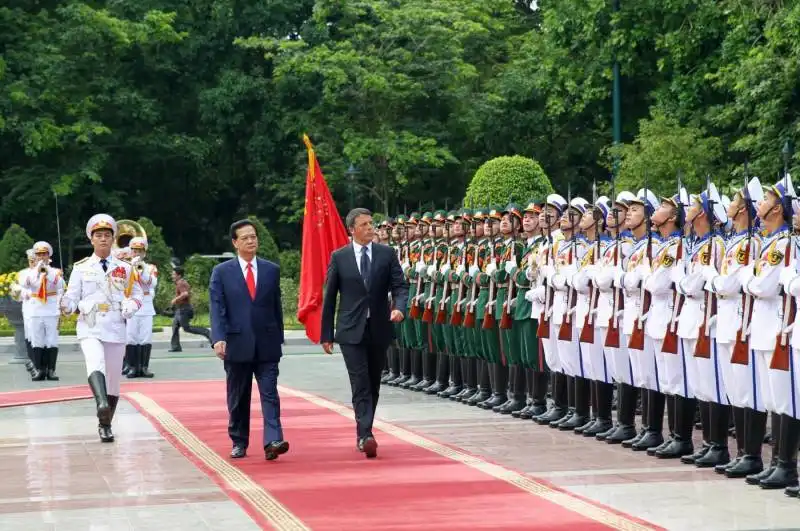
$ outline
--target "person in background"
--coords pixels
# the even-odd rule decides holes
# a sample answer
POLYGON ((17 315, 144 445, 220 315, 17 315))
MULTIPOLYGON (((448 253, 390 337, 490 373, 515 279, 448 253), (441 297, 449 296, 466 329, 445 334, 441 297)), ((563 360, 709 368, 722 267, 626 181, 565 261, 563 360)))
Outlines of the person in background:
POLYGON ((191 287, 184 277, 184 270, 180 267, 175 267, 172 276, 176 286, 176 296, 172 299, 171 304, 175 310, 172 327, 171 347, 169 352, 181 352, 182 348, 180 342, 179 330, 182 328, 185 332, 203 336, 210 342, 210 330, 206 328, 193 326, 189 323, 194 316, 193 306, 191 304, 191 287))

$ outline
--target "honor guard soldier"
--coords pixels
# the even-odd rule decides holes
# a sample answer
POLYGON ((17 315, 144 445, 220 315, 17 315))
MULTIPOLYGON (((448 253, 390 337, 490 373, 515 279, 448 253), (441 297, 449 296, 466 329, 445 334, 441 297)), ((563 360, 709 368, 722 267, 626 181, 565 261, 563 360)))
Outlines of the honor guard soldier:
POLYGON ((776 472, 779 463, 781 421, 777 403, 785 397, 776 397, 770 383, 770 366, 783 334, 783 299, 781 292, 780 276, 785 267, 786 253, 790 248, 789 225, 791 216, 786 199, 794 195, 790 180, 786 179, 767 189, 764 198, 758 204, 757 210, 763 230, 761 248, 761 253, 752 270, 743 270, 743 291, 754 299, 750 327, 750 344, 753 354, 754 408, 772 413, 772 458, 769 466, 760 473, 747 476, 747 484, 758 485, 776 472))
POLYGON ((58 339, 59 303, 64 291, 64 283, 62 271, 50 266, 52 252, 52 248, 48 242, 40 241, 34 244, 33 248, 35 260, 34 268, 28 270, 23 287, 29 296, 30 331, 34 365, 35 369, 32 373, 32 381, 51 380, 58 380, 55 371, 58 352, 58 339))
POLYGON ((606 224, 610 233, 609 245, 605 248, 600 265, 593 278, 598 294, 595 334, 595 340, 598 334, 603 342, 607 369, 613 381, 617 383, 617 423, 608 430, 597 434, 596 439, 612 444, 619 444, 636 436, 635 417, 637 398, 637 389, 634 385, 632 368, 627 349, 627 339, 621 332, 621 318, 623 303, 623 292, 613 285, 617 272, 624 271, 634 244, 633 234, 626 228, 625 220, 630 204, 637 199, 630 191, 623 191, 618 194, 606 218, 606 224))
POLYGON ((443 291, 438 297, 433 319, 442 329, 445 346, 445 350, 449 365, 449 380, 447 388, 437 393, 438 397, 449 398, 458 394, 462 391, 467 375, 467 368, 464 362, 463 333, 459 326, 454 326, 452 322, 455 303, 458 298, 460 281, 453 276, 463 263, 466 227, 463 211, 449 211, 445 223, 445 235, 447 242, 446 260, 438 272, 443 284, 443 291))
POLYGON ((471 257, 469 250, 474 242, 471 237, 472 210, 464 208, 455 214, 454 221, 451 228, 453 239, 451 251, 452 255, 451 270, 448 275, 451 286, 451 292, 448 312, 451 331, 461 375, 461 390, 455 393, 444 392, 450 400, 461 401, 469 398, 477 392, 477 361, 471 351, 471 347, 467 337, 467 330, 464 326, 465 307, 469 300, 469 288, 463 280, 471 263, 471 257))
POLYGON ((409 389, 420 392, 434 384, 436 374, 436 353, 433 347, 433 340, 431 336, 431 328, 429 322, 424 319, 427 302, 432 296, 433 280, 428 274, 435 259, 435 242, 432 229, 433 219, 433 212, 424 212, 418 225, 421 239, 421 258, 416 265, 418 288, 414 304, 417 308, 412 308, 413 313, 417 346, 421 353, 422 380, 409 389))
POLYGON ((519 346, 521 362, 525 372, 525 387, 527 395, 526 407, 517 412, 512 412, 512 416, 526 420, 544 414, 547 409, 546 397, 548 384, 548 375, 536 335, 536 330, 541 309, 537 302, 537 309, 533 308, 533 282, 538 274, 538 258, 544 238, 539 223, 539 217, 543 206, 532 199, 525 206, 522 220, 523 248, 518 267, 514 269, 511 276, 517 288, 517 292, 513 309, 513 322, 512 333, 516 335, 516 341, 519 346))
MULTIPOLYGON (((401 353, 402 349, 401 345, 402 337, 401 323, 393 323, 394 333, 394 339, 391 344, 387 355, 387 365, 385 373, 380 382, 388 385, 388 384, 401 376, 401 353)), ((385 226, 387 234, 387 244, 393 248, 398 259, 398 263, 403 264, 405 260, 404 249, 404 238, 403 229, 405 222, 404 216, 398 216, 395 218, 389 218, 381 224, 380 233, 385 226)))
MULTIPOLYGON (((626 345, 631 365, 633 381, 635 386, 641 389, 642 399, 642 428, 637 436, 622 442, 622 446, 639 452, 660 444, 664 441, 662 431, 664 405, 663 395, 650 406, 649 399, 651 393, 647 386, 647 369, 643 368, 644 332, 644 318, 646 314, 643 282, 648 274, 653 253, 650 217, 659 205, 658 200, 652 191, 642 188, 631 201, 626 216, 626 227, 633 233, 634 241, 630 256, 623 271, 617 271, 614 282, 615 287, 623 290, 622 332, 620 336, 620 342, 626 345), (643 339, 640 343, 632 343, 634 333, 643 339), (661 412, 652 416, 652 428, 650 412, 661 412)), ((649 360, 654 368, 656 360, 649 360)))
POLYGON ((420 213, 412 212, 407 223, 409 236, 407 261, 402 265, 409 284, 409 313, 411 318, 402 320, 403 334, 407 348, 410 363, 405 375, 407 378, 396 384, 408 390, 420 383, 423 365, 422 354, 422 346, 418 341, 418 337, 416 331, 417 321, 421 316, 417 302, 422 290, 422 278, 417 269, 422 260, 422 247, 423 229, 420 224, 420 213))
POLYGON ((537 259, 537 274, 532 295, 529 299, 532 303, 532 318, 538 318, 537 335, 541 342, 545 364, 551 376, 552 400, 550 408, 540 415, 532 417, 533 421, 545 426, 562 419, 568 414, 568 402, 567 381, 559 362, 557 346, 558 328, 553 322, 553 316, 563 311, 563 307, 556 304, 556 299, 550 277, 555 273, 556 258, 563 243, 564 236, 559 228, 561 217, 567 207, 567 201, 559 194, 549 194, 546 199, 545 204, 539 217, 539 223, 545 240, 542 244, 537 259), (540 309, 538 317, 535 312, 540 309))
POLYGON ((86 228, 86 234, 94 249, 93 255, 74 264, 65 295, 60 302, 64 314, 79 312, 77 324, 77 337, 84 355, 89 384, 96 402, 99 425, 98 432, 102 442, 113 442, 114 438, 111 427, 120 392, 120 378, 126 340, 126 320, 132 318, 142 306, 142 288, 136 281, 135 271, 131 265, 112 256, 111 251, 117 229, 116 221, 108 214, 98 214, 89 219, 86 228))
POLYGON ((155 312, 153 301, 155 296, 158 279, 157 266, 145 262, 148 246, 147 239, 140 237, 135 237, 130 240, 129 245, 131 256, 130 263, 133 268, 135 279, 142 291, 142 306, 133 318, 127 320, 126 329, 127 344, 126 349, 126 358, 129 364, 129 370, 125 372, 128 378, 135 378, 139 377, 152 378, 153 374, 149 370, 149 365, 152 347, 152 331, 155 312))
POLYGON ((755 395, 753 353, 749 346, 749 325, 752 313, 752 296, 742 294, 742 280, 745 269, 751 269, 760 254, 760 240, 757 233, 758 221, 755 205, 763 199, 763 190, 758 178, 754 177, 736 194, 727 211, 733 233, 727 241, 721 269, 718 273, 708 268, 705 273, 708 286, 717 297, 716 341, 720 371, 733 413, 737 445, 737 456, 728 464, 715 467, 716 472, 731 478, 742 478, 763 471, 762 450, 767 420, 767 411, 756 409, 756 403, 763 402, 755 395))
POLYGON ((439 272, 446 264, 449 257, 449 246, 447 213, 443 210, 436 210, 433 215, 431 226, 433 246, 433 258, 426 272, 429 289, 423 316, 423 320, 429 329, 429 346, 435 357, 435 371, 433 375, 434 382, 422 390, 427 394, 437 394, 448 388, 450 364, 446 348, 444 327, 448 326, 446 322, 438 322, 436 316, 438 307, 443 297, 447 278, 439 272))

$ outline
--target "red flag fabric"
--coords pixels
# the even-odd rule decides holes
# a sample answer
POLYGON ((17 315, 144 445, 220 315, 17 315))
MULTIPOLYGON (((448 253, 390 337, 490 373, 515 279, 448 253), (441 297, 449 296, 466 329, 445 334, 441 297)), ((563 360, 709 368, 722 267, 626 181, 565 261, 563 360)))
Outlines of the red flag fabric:
POLYGON ((319 343, 321 334, 321 321, 323 294, 323 288, 325 277, 331 254, 337 249, 347 244, 349 239, 319 165, 310 139, 304 134, 304 140, 308 153, 308 162, 302 240, 301 271, 297 318, 305 327, 307 337, 314 343, 319 343))

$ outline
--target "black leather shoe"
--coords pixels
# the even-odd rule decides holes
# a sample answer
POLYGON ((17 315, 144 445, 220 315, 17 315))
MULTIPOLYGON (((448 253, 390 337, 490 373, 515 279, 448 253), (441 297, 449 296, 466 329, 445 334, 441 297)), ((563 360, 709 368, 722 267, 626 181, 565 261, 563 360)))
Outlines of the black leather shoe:
POLYGON ((796 498, 800 497, 800 486, 794 486, 792 487, 787 487, 784 492, 788 496, 796 498))
POLYGON ((661 445, 664 441, 662 433, 658 432, 651 431, 647 431, 643 437, 636 443, 631 446, 632 451, 645 451, 651 448, 661 445))
POLYGON ((537 423, 541 425, 548 425, 552 422, 558 421, 562 419, 567 416, 568 412, 566 408, 554 406, 542 415, 537 417, 533 417, 533 420, 537 423))
POLYGON ((568 420, 558 425, 558 429, 561 431, 573 431, 583 426, 587 423, 589 419, 585 416, 575 412, 568 420))
POLYGON ((535 419, 535 418, 545 414, 548 410, 546 404, 533 404, 531 410, 531 419, 535 419))
POLYGON ((730 461, 726 463, 720 463, 714 467, 716 473, 723 475, 730 469, 738 465, 742 459, 743 455, 738 455, 737 457, 730 461))
POLYGON ((358 445, 359 451, 364 452, 367 458, 375 458, 377 455, 377 450, 378 446, 376 440, 371 436, 367 436, 359 441, 358 445))
POLYGON ((699 468, 709 468, 730 463, 730 456, 728 448, 714 445, 710 447, 704 455, 693 462, 699 468))
POLYGON ((583 430, 582 435, 585 437, 596 437, 602 433, 605 433, 612 429, 613 425, 612 421, 609 419, 596 419, 594 423, 587 429, 583 430))
POLYGON ((643 428, 631 438, 626 440, 623 440, 621 444, 623 448, 632 448, 634 444, 636 444, 647 434, 647 430, 643 428))
POLYGON ((695 464, 697 460, 705 456, 708 451, 710 450, 711 446, 704 442, 699 450, 689 455, 685 455, 680 459, 682 463, 687 464, 695 464))
POLYGON ((550 428, 558 429, 560 425, 570 421, 575 414, 574 410, 567 409, 565 413, 562 417, 555 420, 549 423, 550 428))
POLYGON ((769 467, 764 467, 760 473, 757 473, 746 476, 746 483, 752 485, 759 485, 762 480, 768 477, 775 471, 776 465, 771 463, 769 467))
POLYGON ((763 472, 764 468, 763 461, 761 456, 751 455, 744 455, 736 464, 731 466, 724 472, 727 477, 736 479, 741 478, 745 478, 751 476, 755 476, 763 472))
POLYGON ((491 395, 488 391, 480 390, 474 394, 470 397, 461 401, 470 406, 476 406, 481 403, 489 399, 491 395))
POLYGON ((243 446, 238 445, 234 445, 230 454, 230 457, 236 459, 240 458, 244 458, 246 455, 246 448, 243 446))
POLYGON ((456 395, 461 392, 462 388, 461 386, 451 385, 444 390, 438 393, 437 396, 444 398, 449 398, 456 395))
POLYGON ((445 385, 438 381, 434 381, 433 384, 422 390, 426 394, 432 395, 436 395, 446 389, 445 385))
POLYGON ((655 456, 660 459, 670 459, 679 458, 687 455, 691 455, 694 451, 692 440, 686 440, 675 438, 669 446, 662 450, 655 452, 655 456))
MULTIPOLYGON (((620 425, 610 434, 605 436, 604 441, 609 444, 620 444, 635 438, 637 434, 635 427, 631 425, 620 425)), ((596 437, 600 440, 600 434, 596 437)))
POLYGON ((114 436, 110 425, 106 425, 100 424, 98 427, 98 432, 101 442, 105 443, 109 443, 114 442, 114 436))
POLYGON ((667 448, 673 442, 674 438, 673 436, 669 436, 669 437, 665 439, 661 444, 655 447, 647 448, 646 453, 650 456, 655 456, 656 452, 661 451, 667 448))
POLYGON ((278 456, 285 454, 289 451, 289 442, 284 440, 280 441, 273 441, 269 443, 264 447, 265 455, 265 460, 274 460, 278 458, 278 456))
POLYGON ((779 461, 778 465, 770 475, 760 481, 759 486, 764 489, 784 489, 788 487, 794 487, 798 485, 798 480, 797 461, 779 461))
POLYGON ((530 412, 532 405, 528 402, 522 409, 515 411, 511 412, 512 417, 516 418, 520 418, 529 419, 530 417, 530 412), (527 415, 524 417, 521 415, 527 415))

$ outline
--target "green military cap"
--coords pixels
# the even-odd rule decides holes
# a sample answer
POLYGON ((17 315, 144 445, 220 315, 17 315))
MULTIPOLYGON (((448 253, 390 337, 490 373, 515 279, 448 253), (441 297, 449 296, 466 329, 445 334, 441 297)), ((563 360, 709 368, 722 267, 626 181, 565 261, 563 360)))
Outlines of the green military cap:
POLYGON ((482 220, 486 215, 486 210, 481 208, 478 208, 473 211, 472 215, 475 220, 482 220))
POLYGON ((394 219, 390 217, 386 217, 383 221, 380 222, 379 227, 390 227, 394 226, 394 219))
POLYGON ((472 213, 471 209, 467 208, 461 208, 456 214, 456 219, 460 218, 465 220, 466 221, 470 221, 472 218, 473 213, 472 213))
POLYGON ((502 217, 502 211, 496 207, 493 207, 489 208, 488 213, 486 217, 489 219, 496 220, 500 220, 502 217))
POLYGON ((425 212, 422 216, 420 221, 427 224, 431 224, 433 220, 433 214, 430 212, 425 212))
POLYGON ((502 214, 510 214, 516 217, 521 220, 522 218, 522 212, 519 206, 514 203, 509 203, 511 204, 507 205, 502 214))
POLYGON ((398 225, 405 225, 408 220, 406 216, 404 215, 398 215, 395 219, 395 223, 398 225))
POLYGON ((417 212, 412 212, 409 217, 407 221, 407 223, 415 225, 419 223, 421 215, 417 212))
POLYGON ((541 203, 538 202, 534 200, 529 200, 524 208, 524 212, 539 213, 541 212, 542 207, 541 203))
POLYGON ((446 220, 452 222, 456 220, 459 216, 459 212, 455 210, 453 210, 449 212, 448 211, 446 220))
POLYGON ((433 221, 437 222, 441 222, 445 221, 447 217, 447 213, 443 210, 436 210, 433 215, 433 221))

